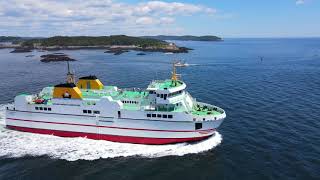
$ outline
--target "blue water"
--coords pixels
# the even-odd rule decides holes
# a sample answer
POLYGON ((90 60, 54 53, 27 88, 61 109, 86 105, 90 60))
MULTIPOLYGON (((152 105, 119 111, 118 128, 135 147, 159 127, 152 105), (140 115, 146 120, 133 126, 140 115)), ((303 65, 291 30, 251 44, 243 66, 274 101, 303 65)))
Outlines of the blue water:
MULTIPOLYGON (((152 147, 149 157, 135 152, 142 149, 135 146, 108 144, 114 149, 105 152, 105 156, 96 156, 89 150, 100 146, 81 149, 82 154, 74 147, 70 148, 70 144, 88 140, 67 141, 39 135, 23 135, 1 128, 0 136, 0 179, 160 179, 260 179, 320 179, 320 39, 227 39, 223 42, 176 42, 177 44, 193 48, 190 53, 169 55, 161 53, 149 53, 145 56, 137 56, 135 51, 117 56, 103 53, 103 50, 87 50, 63 51, 79 61, 71 63, 77 77, 95 73, 106 85, 116 85, 122 87, 146 87, 152 79, 169 79, 172 59, 182 59, 193 65, 181 70, 182 78, 187 84, 188 91, 198 100, 222 107, 227 112, 227 118, 218 131, 222 138, 198 144, 169 146, 165 151, 174 152, 163 156, 153 152, 164 147, 152 147), (59 153, 50 151, 54 146, 43 139, 60 142, 59 153), (188 148, 188 153, 177 152, 183 148, 188 148), (120 156, 109 156, 117 150, 120 156), (14 138, 13 143, 9 138, 14 138)), ((43 63, 39 61, 40 52, 17 54, 10 54, 10 49, 0 49, 0 87, 1 91, 0 104, 10 104, 13 100, 14 96, 22 92, 36 93, 49 84, 53 85, 65 81, 66 63, 43 63), (24 57, 33 53, 34 57, 24 57)))

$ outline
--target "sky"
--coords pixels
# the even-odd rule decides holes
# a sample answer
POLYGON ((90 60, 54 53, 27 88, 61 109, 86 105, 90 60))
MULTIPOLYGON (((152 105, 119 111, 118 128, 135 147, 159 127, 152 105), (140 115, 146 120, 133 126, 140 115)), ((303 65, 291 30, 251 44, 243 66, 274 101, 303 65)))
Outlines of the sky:
POLYGON ((144 0, 140 1, 136 0, 0 0, 0 36, 19 36, 32 37, 64 35, 71 36, 83 35, 90 36, 98 36, 122 34, 135 36, 148 35, 215 35, 225 37, 320 37, 320 0, 200 0, 196 1, 192 0, 162 0, 152 1, 144 0))

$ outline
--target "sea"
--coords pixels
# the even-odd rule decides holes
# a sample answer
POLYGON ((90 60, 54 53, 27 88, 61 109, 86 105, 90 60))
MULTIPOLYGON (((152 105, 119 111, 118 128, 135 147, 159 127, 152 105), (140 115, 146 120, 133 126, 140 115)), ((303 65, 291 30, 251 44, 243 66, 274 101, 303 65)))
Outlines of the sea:
POLYGON ((149 180, 153 179, 162 180, 180 179, 187 180, 239 179, 248 180, 320 180, 320 38, 268 38, 264 39, 248 38, 235 38, 217 42, 173 41, 178 45, 193 48, 189 53, 171 54, 148 52, 143 57, 133 51, 119 55, 104 53, 104 50, 68 50, 49 52, 9 53, 13 49, 0 49, 0 180, 27 179, 34 180, 87 179, 120 180, 124 179, 149 180), (15 96, 22 93, 38 93, 43 87, 64 82, 66 78, 67 67, 66 62, 58 62, 44 63, 39 61, 41 55, 56 52, 65 53, 78 61, 69 63, 77 77, 95 75, 106 85, 115 85, 122 88, 136 87, 145 89, 152 80, 171 78, 172 62, 176 60, 185 61, 191 66, 177 69, 181 78, 187 85, 188 92, 199 101, 219 106, 226 111, 227 117, 213 137, 196 143, 184 143, 165 145, 143 145, 120 143, 79 138, 66 138, 13 131, 5 128, 5 106, 11 106, 15 96))

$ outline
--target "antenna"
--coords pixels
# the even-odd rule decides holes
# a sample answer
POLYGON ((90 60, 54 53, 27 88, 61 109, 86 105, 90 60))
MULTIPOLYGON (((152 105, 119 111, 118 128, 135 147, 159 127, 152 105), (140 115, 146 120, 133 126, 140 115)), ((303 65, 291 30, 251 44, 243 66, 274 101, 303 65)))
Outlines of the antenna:
POLYGON ((175 62, 173 62, 173 68, 171 80, 176 81, 177 80, 176 69, 175 62))
POLYGON ((67 83, 75 83, 75 78, 73 73, 71 73, 70 68, 69 61, 67 61, 67 66, 68 70, 67 77, 67 83))

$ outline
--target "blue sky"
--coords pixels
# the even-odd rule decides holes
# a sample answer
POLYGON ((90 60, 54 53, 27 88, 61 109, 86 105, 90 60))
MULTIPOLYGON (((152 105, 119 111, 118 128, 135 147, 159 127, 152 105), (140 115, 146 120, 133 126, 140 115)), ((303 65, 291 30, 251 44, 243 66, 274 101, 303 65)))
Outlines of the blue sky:
POLYGON ((195 1, 187 0, 181 1, 177 0, 173 1, 169 0, 148 1, 128 0, 88 0, 86 1, 76 0, 0 0, 0 35, 25 36, 81 35, 92 35, 96 36, 101 35, 124 34, 137 36, 142 35, 156 35, 160 34, 177 35, 189 34, 194 35, 216 35, 224 37, 320 37, 320 0, 203 0, 195 1))

